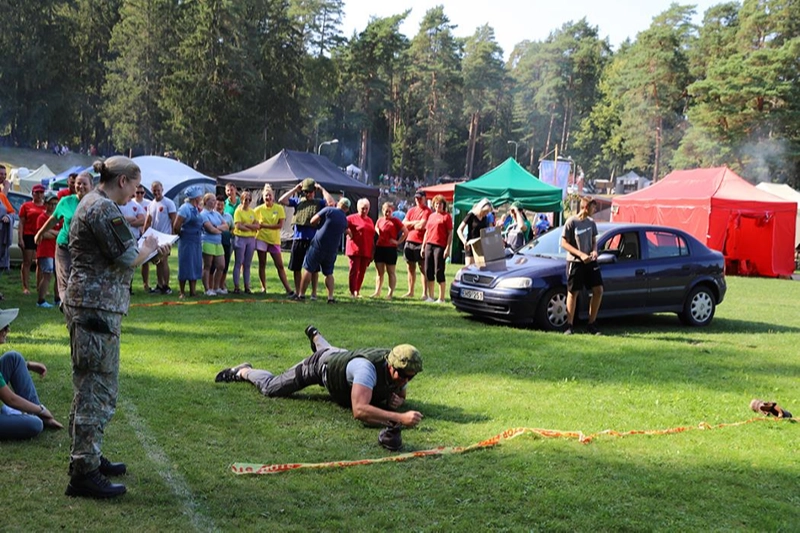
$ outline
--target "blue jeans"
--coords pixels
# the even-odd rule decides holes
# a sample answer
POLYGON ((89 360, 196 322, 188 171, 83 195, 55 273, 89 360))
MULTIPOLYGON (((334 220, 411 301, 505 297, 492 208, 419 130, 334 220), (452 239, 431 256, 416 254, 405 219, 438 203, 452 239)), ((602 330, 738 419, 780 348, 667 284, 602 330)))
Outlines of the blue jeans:
MULTIPOLYGON (((40 404, 38 396, 30 374, 27 369, 25 360, 19 352, 10 351, 0 356, 0 371, 6 383, 13 389, 15 394, 35 404, 40 404)), ((43 422, 39 417, 27 414, 6 414, 8 408, 4 406, 3 411, 0 415, 0 440, 19 439, 27 439, 37 436, 43 429, 43 422)))

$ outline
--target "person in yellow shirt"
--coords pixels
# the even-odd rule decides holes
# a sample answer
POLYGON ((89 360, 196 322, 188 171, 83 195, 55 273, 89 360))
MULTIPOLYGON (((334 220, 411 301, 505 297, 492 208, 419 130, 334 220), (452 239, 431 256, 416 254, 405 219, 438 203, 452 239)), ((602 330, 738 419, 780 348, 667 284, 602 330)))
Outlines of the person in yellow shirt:
POLYGON ((263 190, 263 203, 254 209, 260 228, 256 236, 255 247, 258 259, 259 275, 262 293, 266 292, 266 271, 267 253, 269 253, 281 281, 288 296, 293 296, 294 292, 288 282, 281 252, 281 231, 285 218, 285 212, 283 206, 275 202, 274 192, 270 184, 265 184, 263 190))
POLYGON ((234 287, 233 294, 240 294, 240 279, 243 271, 244 283, 244 293, 252 294, 250 286, 250 272, 252 260, 255 250, 256 236, 261 226, 256 218, 255 210, 251 208, 252 196, 251 191, 244 191, 241 195, 241 203, 234 212, 234 228, 233 233, 236 237, 234 246, 235 264, 233 275, 234 287))

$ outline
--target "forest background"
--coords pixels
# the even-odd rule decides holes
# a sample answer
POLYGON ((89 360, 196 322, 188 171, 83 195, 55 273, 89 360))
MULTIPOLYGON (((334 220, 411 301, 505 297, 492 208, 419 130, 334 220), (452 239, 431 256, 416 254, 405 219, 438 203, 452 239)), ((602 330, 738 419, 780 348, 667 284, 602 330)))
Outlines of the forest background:
POLYGON ((558 153, 575 161, 589 182, 632 170, 656 180, 676 168, 727 165, 749 179, 800 184, 800 0, 749 0, 716 4, 704 12, 701 24, 694 24, 695 7, 676 4, 654 18, 650 26, 615 50, 586 19, 566 23, 542 41, 520 41, 505 59, 491 26, 481 26, 469 38, 457 38, 442 6, 428 9, 412 39, 398 29, 409 13, 372 19, 364 30, 347 37, 342 33, 343 0, 0 0, 0 144, 42 148, 58 143, 86 152, 93 146, 101 154, 171 154, 212 176, 247 168, 285 148, 322 152, 342 167, 354 163, 375 177, 383 173, 431 182, 444 175, 477 177, 512 155, 536 175, 540 158, 558 153), (339 143, 319 147, 333 138, 339 143))

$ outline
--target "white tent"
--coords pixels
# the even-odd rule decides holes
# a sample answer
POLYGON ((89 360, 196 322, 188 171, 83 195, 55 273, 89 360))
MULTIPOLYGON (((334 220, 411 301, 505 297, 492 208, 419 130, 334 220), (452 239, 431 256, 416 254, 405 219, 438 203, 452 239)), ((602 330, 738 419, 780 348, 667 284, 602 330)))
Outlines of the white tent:
POLYGON ((55 175, 45 164, 33 171, 23 167, 18 168, 11 171, 10 179, 13 189, 26 194, 31 194, 32 187, 38 184, 42 184, 42 180, 50 178, 55 175))
POLYGON ((798 203, 798 212, 796 220, 795 243, 796 247, 800 242, 800 193, 788 185, 784 184, 779 184, 762 182, 755 186, 757 188, 784 199, 787 200, 798 203))
POLYGON ((215 192, 216 180, 195 170, 187 165, 173 159, 157 156, 140 156, 132 159, 140 167, 142 175, 142 184, 150 191, 152 182, 157 181, 162 183, 164 190, 164 195, 179 204, 183 201, 184 192, 189 186, 200 185, 208 192, 215 192))

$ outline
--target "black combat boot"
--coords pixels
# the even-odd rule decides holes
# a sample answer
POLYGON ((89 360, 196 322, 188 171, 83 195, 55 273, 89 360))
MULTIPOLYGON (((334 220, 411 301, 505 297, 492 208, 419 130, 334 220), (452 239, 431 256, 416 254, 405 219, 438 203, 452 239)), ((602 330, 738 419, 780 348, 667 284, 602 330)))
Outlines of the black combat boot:
POLYGON ((108 477, 125 475, 127 471, 125 463, 119 462, 111 462, 103 456, 101 456, 99 470, 101 474, 108 477))
POLYGON ((65 492, 66 495, 76 497, 86 497, 102 499, 120 496, 126 492, 125 485, 112 483, 97 469, 86 474, 74 475, 72 476, 65 492))

